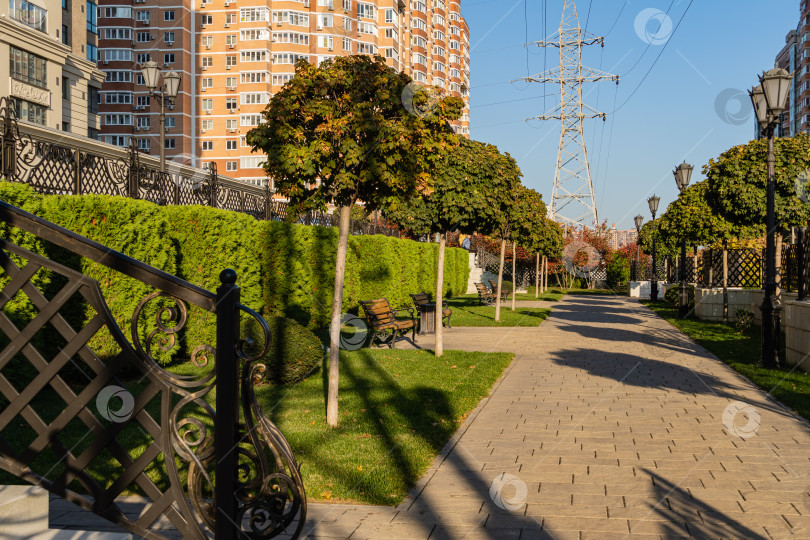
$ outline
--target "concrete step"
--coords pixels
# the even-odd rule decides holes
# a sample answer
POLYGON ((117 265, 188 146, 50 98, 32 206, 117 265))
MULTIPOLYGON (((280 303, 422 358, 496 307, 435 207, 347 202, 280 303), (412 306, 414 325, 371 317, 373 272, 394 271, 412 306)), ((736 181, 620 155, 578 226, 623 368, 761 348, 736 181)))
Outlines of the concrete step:
POLYGON ((60 529, 49 529, 49 495, 46 490, 37 486, 2 486, 0 488, 0 540, 15 540, 19 539, 40 540, 132 540, 133 535, 125 532, 103 532, 60 529))
POLYGON ((47 531, 31 536, 25 537, 29 540, 132 540, 132 534, 126 533, 88 531, 87 531, 49 529, 47 531))

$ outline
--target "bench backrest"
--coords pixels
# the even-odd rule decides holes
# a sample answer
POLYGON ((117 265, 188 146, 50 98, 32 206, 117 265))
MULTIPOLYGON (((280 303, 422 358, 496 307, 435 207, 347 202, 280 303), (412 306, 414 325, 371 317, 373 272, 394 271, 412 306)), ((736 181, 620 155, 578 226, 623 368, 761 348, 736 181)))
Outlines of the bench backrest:
POLYGON ((476 288, 479 295, 482 294, 489 294, 489 291, 483 283, 475 283, 476 288))
POLYGON ((373 326, 388 324, 395 321, 395 317, 388 301, 384 298, 367 301, 360 301, 360 303, 363 308, 369 323, 373 326))
POLYGON ((411 298, 412 297, 414 304, 418 306, 430 303, 430 297, 428 293, 424 293, 410 294, 411 298))

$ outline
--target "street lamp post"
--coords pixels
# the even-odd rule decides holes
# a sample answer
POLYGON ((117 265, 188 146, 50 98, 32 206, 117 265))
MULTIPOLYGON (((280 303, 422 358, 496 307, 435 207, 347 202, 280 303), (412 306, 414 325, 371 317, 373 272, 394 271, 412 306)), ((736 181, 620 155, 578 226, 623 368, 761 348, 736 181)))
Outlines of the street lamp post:
POLYGON ((153 61, 149 61, 141 65, 141 68, 145 83, 151 96, 155 98, 160 104, 160 115, 159 119, 160 139, 160 167, 161 173, 165 173, 165 104, 174 105, 181 81, 181 77, 177 72, 172 71, 162 76, 162 83, 158 88, 158 84, 161 72, 157 63, 153 61))
MULTIPOLYGON (((689 310, 688 305, 688 284, 686 278, 686 235, 682 235, 679 277, 679 305, 678 318, 685 319, 688 315, 689 310)), ((673 171, 677 186, 680 192, 683 193, 689 185, 693 170, 692 166, 684 162, 673 171)))
POLYGON ((766 249, 764 297, 761 307, 762 317, 762 343, 760 364, 767 368, 777 368, 780 364, 778 352, 779 348, 781 325, 781 306, 776 294, 776 229, 775 206, 775 155, 774 142, 775 130, 779 122, 781 114, 785 107, 793 75, 781 68, 775 68, 759 76, 760 85, 754 88, 749 92, 760 128, 768 140, 768 148, 767 167, 768 171, 767 186, 767 199, 766 228, 767 232, 766 249))
MULTIPOLYGON (((653 233, 652 262, 651 291, 651 300, 656 301, 658 297, 657 259, 657 232, 654 228, 653 233)), ((655 223, 655 219, 660 199, 660 198, 654 195, 648 199, 648 203, 652 216, 654 227, 656 227, 655 223)))
POLYGON ((635 279, 638 281, 642 281, 639 278, 640 249, 640 230, 643 223, 643 216, 639 214, 634 218, 634 222, 637 230, 637 238, 636 245, 637 243, 636 264, 636 272, 635 279))

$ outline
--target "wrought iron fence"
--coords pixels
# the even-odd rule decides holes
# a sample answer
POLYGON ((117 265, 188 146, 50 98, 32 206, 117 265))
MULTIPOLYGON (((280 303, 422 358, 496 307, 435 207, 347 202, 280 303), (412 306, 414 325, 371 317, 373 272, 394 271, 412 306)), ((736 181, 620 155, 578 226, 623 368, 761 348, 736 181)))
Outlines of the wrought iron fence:
POLYGON ((34 483, 141 536, 164 539, 159 523, 162 515, 186 538, 271 538, 289 529, 294 538, 301 533, 306 515, 306 496, 298 465, 291 448, 277 427, 265 416, 253 390, 265 368, 260 362, 270 346, 270 329, 260 315, 241 305, 235 272, 225 269, 216 295, 0 201, 0 219, 6 226, 17 228, 56 247, 39 255, 20 246, 19 234, 0 239, 0 346, 0 467, 26 481, 34 483), (134 308, 129 341, 107 305, 97 281, 48 257, 57 252, 81 256, 143 283, 154 289, 134 308), (216 343, 189 347, 190 363, 196 367, 194 375, 177 375, 160 364, 160 354, 185 341, 188 320, 205 316, 216 317, 216 343), (121 509, 121 493, 138 491, 147 501, 143 512, 134 517, 121 509), (240 317, 257 324, 261 348, 240 337, 240 317), (106 356, 98 354, 92 340, 98 335, 111 335, 119 353, 106 356), (76 322, 76 312, 89 314, 84 322, 76 322))
MULTIPOLYGON (((287 221, 307 225, 338 226, 338 216, 333 213, 312 211, 299 213, 285 202, 274 198, 269 186, 263 187, 219 175, 214 162, 205 170, 170 161, 165 172, 161 172, 159 160, 138 150, 134 141, 125 149, 78 137, 18 121, 6 97, 1 97, 0 102, 0 175, 10 181, 26 183, 39 192, 47 194, 104 194, 143 199, 162 205, 202 205, 249 214, 260 220, 287 221)), ((351 220, 352 234, 380 234, 399 237, 399 229, 364 220, 351 220)))

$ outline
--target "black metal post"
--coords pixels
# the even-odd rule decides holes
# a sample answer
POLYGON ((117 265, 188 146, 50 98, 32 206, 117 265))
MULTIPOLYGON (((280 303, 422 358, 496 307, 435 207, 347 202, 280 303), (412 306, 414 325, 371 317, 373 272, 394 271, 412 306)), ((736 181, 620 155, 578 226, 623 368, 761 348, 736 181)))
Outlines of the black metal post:
POLYGON ((139 176, 140 170, 138 149, 133 137, 130 144, 129 153, 129 174, 128 178, 129 182, 128 189, 128 196, 131 198, 139 198, 139 176))
POLYGON ((768 171, 767 194, 767 212, 766 223, 767 231, 765 271, 764 298, 761 306, 762 318, 762 346, 760 363, 765 368, 776 368, 780 365, 779 354, 779 348, 781 320, 781 307, 776 297, 776 241, 775 196, 775 158, 774 135, 775 123, 772 122, 767 129, 768 145, 768 154, 767 161, 768 171))
POLYGON ((806 260, 807 256, 805 243, 806 239, 806 228, 800 227, 798 230, 797 263, 797 280, 798 284, 797 288, 798 292, 798 300, 802 301, 806 300, 808 283, 806 281, 809 269, 806 260))
POLYGON ((0 121, 2 121, 2 129, 0 132, 0 174, 10 181, 16 174, 17 145, 15 135, 16 129, 16 115, 13 103, 10 98, 2 97, 0 100, 0 121))
POLYGON ((239 337, 239 313, 237 305, 240 301, 240 289, 236 284, 237 275, 233 269, 224 269, 220 275, 221 286, 217 290, 216 314, 217 318, 216 363, 216 381, 215 454, 216 460, 214 493, 216 513, 216 540, 232 540, 238 537, 237 522, 237 507, 235 493, 237 482, 237 427, 239 422, 238 413, 238 358, 236 353, 237 341, 239 337))
POLYGON ((680 264, 679 297, 679 305, 678 318, 683 319, 687 317, 689 312, 688 301, 688 285, 686 279, 686 238, 683 236, 681 244, 680 264))
MULTIPOLYGON (((657 266, 657 230, 653 230, 652 262, 651 291, 651 301, 657 301, 658 297, 658 289, 657 266)), ((652 213, 653 222, 655 222, 655 213, 652 213)))

